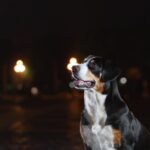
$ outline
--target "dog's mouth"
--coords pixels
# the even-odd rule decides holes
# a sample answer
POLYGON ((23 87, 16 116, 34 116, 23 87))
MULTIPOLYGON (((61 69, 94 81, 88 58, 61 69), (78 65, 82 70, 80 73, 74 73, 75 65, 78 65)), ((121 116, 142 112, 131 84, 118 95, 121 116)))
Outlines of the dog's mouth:
POLYGON ((82 80, 77 77, 78 76, 72 75, 73 81, 72 81, 70 86, 74 88, 80 89, 84 89, 91 88, 95 86, 95 81, 86 80, 82 80))

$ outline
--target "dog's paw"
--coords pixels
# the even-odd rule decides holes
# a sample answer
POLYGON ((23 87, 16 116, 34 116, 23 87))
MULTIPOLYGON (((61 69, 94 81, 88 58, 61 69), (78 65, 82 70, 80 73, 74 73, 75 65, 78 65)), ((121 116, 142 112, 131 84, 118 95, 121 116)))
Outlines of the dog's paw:
POLYGON ((93 125, 92 128, 92 133, 95 134, 96 134, 101 131, 101 127, 97 124, 95 125, 93 125))

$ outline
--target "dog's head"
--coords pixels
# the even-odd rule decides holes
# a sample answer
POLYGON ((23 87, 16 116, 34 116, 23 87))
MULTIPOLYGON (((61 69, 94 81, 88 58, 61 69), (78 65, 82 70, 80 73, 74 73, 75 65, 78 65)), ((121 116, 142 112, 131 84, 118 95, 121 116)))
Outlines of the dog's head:
POLYGON ((72 66, 72 76, 74 80, 73 83, 73 87, 75 87, 77 89, 91 89, 91 88, 101 92, 103 92, 104 85, 106 82, 116 80, 120 73, 120 69, 119 69, 110 61, 98 56, 94 56, 90 55, 83 60, 81 64, 76 65, 72 66))

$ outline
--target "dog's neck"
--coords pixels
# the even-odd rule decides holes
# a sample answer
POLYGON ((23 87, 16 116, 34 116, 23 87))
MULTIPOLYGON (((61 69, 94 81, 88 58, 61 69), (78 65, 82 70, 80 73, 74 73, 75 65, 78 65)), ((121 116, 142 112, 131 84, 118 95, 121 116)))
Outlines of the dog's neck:
POLYGON ((86 115, 90 124, 92 125, 95 124, 101 124, 99 125, 104 126, 106 121, 107 117, 104 104, 105 104, 105 102, 107 95, 103 94, 100 93, 94 90, 85 90, 84 93, 84 99, 85 111, 87 115, 86 115))
POLYGON ((93 89, 85 90, 84 93, 84 104, 86 115, 86 116, 88 120, 91 125, 94 124, 98 124, 102 126, 104 126, 105 125, 108 113, 108 109, 107 107, 111 106, 110 103, 113 104, 114 104, 117 102, 112 102, 114 101, 113 97, 115 97, 115 100, 120 100, 117 103, 124 103, 121 98, 119 93, 118 86, 116 81, 111 81, 113 82, 107 83, 106 87, 107 86, 105 91, 104 94, 101 93, 93 89))

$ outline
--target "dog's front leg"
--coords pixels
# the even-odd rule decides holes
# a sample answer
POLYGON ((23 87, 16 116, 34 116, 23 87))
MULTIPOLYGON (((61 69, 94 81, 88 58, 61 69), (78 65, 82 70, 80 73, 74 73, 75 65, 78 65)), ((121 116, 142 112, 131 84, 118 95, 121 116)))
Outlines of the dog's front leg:
POLYGON ((99 124, 95 124, 93 125, 92 126, 92 133, 97 135, 99 131, 100 133, 101 130, 101 126, 99 124))

